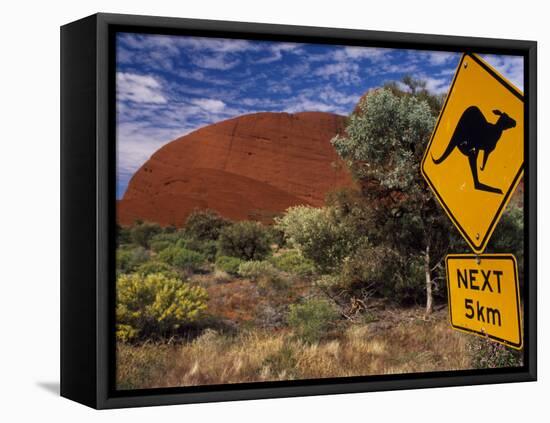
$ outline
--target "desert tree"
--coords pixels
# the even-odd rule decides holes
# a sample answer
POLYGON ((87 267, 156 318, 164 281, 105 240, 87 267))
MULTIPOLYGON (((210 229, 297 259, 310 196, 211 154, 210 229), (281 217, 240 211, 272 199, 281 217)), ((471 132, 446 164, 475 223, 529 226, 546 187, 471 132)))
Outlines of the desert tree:
POLYGON ((420 164, 428 141, 435 124, 438 108, 433 106, 440 100, 427 101, 425 87, 422 83, 408 80, 404 84, 394 84, 380 89, 369 91, 361 100, 359 106, 349 118, 345 133, 333 138, 332 143, 340 157, 346 162, 358 182, 372 218, 366 221, 370 243, 374 246, 383 246, 397 253, 404 264, 413 261, 422 262, 426 299, 425 308, 427 315, 433 311, 433 292, 435 283, 441 278, 442 262, 454 238, 448 220, 420 174, 420 164))

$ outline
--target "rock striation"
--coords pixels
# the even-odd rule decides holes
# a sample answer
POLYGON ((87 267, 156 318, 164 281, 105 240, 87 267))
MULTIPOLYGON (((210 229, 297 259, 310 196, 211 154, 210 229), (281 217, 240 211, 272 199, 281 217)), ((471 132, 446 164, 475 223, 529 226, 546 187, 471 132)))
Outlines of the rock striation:
POLYGON ((204 127, 167 144, 154 153, 148 161, 134 174, 123 197, 117 204, 117 219, 119 224, 128 225, 139 219, 167 225, 181 226, 189 214, 195 209, 213 209, 231 220, 255 220, 267 223, 290 206, 301 205, 321 206, 328 192, 337 188, 353 186, 353 181, 344 163, 340 160, 330 142, 331 138, 344 129, 344 117, 330 113, 316 112, 306 112, 293 114, 264 112, 241 116, 204 127))

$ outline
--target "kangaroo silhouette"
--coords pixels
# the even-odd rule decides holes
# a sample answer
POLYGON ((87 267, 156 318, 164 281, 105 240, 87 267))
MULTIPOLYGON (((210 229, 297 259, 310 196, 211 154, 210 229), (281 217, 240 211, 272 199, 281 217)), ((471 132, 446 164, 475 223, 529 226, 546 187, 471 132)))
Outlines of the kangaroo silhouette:
POLYGON ((491 123, 486 120, 483 114, 477 106, 470 106, 462 114, 446 149, 439 159, 435 159, 432 154, 432 159, 435 164, 440 164, 457 148, 464 155, 468 158, 474 183, 474 188, 478 190, 494 193, 502 194, 502 190, 479 182, 477 167, 477 161, 480 151, 484 152, 483 160, 480 169, 484 170, 491 152, 492 153, 501 137, 503 131, 512 128, 516 127, 516 121, 500 110, 493 110, 493 113, 499 117, 496 123, 491 123))

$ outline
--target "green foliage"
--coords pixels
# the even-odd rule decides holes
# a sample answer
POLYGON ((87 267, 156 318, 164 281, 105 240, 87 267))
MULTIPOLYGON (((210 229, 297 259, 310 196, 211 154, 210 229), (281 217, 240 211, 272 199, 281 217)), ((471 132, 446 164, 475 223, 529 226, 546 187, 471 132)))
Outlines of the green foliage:
POLYGON ((510 348, 486 338, 477 337, 473 335, 468 347, 472 365, 476 369, 500 368, 504 367, 521 367, 523 364, 523 351, 520 351, 510 348))
POLYGON ((520 281, 523 285, 524 265, 524 213, 523 208, 511 201, 505 210, 500 221, 496 227, 494 232, 489 242, 487 252, 510 253, 514 254, 518 264, 518 269, 520 281))
POLYGON ((355 227, 367 232, 370 244, 393 252, 399 260, 396 264, 388 264, 393 275, 391 283, 405 302, 418 300, 422 283, 427 276, 418 272, 420 260, 427 260, 430 270, 429 275, 437 291, 439 285, 435 283, 444 255, 451 247, 462 246, 445 215, 437 203, 418 170, 439 109, 440 99, 430 98, 422 83, 410 78, 403 83, 409 87, 405 90, 395 84, 390 87, 371 91, 363 98, 358 111, 351 116, 345 133, 334 138, 332 142, 338 154, 347 162, 360 185, 364 202, 351 201, 347 198, 335 198, 336 203, 342 203, 336 209, 355 227), (355 213, 354 204, 364 209, 364 213, 355 213))
POLYGON ((184 238, 184 232, 170 229, 169 230, 165 229, 165 231, 157 234, 152 237, 149 244, 150 249, 156 252, 159 252, 173 245, 177 244, 180 240, 184 238))
POLYGON ((305 258, 300 251, 296 249, 281 251, 278 255, 271 257, 270 261, 276 268, 294 275, 303 276, 312 276, 315 272, 315 268, 314 263, 310 260, 305 258))
POLYGON ((265 258, 270 251, 270 239, 267 230, 259 222, 245 221, 241 221, 225 227, 221 230, 218 242, 218 254, 235 257, 245 260, 259 260, 265 258))
POLYGON ((217 241, 207 240, 187 239, 185 240, 181 240, 178 245, 182 245, 185 248, 199 253, 204 256, 207 260, 211 262, 215 261, 217 253, 217 241))
POLYGON ((178 272, 172 267, 168 264, 164 262, 158 261, 147 261, 139 266, 135 269, 135 273, 137 273, 146 276, 152 274, 156 274, 161 273, 168 277, 175 278, 179 277, 178 272))
POLYGON ((159 259, 164 262, 179 269, 187 271, 196 271, 205 263, 206 259, 202 254, 185 248, 181 248, 177 246, 172 246, 167 248, 159 253, 159 259))
POLYGON ((164 228, 163 231, 166 234, 174 234, 178 232, 178 231, 177 227, 173 225, 169 225, 164 228))
POLYGON ((145 248, 149 248, 149 243, 153 237, 153 236, 162 232, 162 229, 159 224, 150 222, 143 222, 137 223, 130 229, 130 235, 132 242, 145 248))
POLYGON ((149 246, 151 250, 158 253, 159 252, 175 244, 171 241, 165 240, 154 240, 150 241, 149 246))
POLYGON ((288 323, 298 337, 306 342, 311 343, 317 342, 323 337, 338 318, 339 316, 334 307, 327 301, 323 299, 319 299, 311 298, 300 304, 292 304, 289 309, 287 320, 288 323))
POLYGON ((423 264, 420 258, 416 256, 409 257, 401 255, 398 251, 390 248, 386 245, 365 245, 360 248, 347 260, 343 264, 341 271, 338 276, 339 283, 332 287, 338 289, 344 289, 350 293, 359 292, 365 288, 372 294, 387 298, 401 305, 420 304, 424 298, 424 291, 425 287, 423 269, 423 264))
POLYGON ((230 224, 230 222, 222 217, 216 212, 212 210, 197 210, 189 215, 185 223, 185 232, 189 238, 204 241, 209 240, 213 241, 217 240, 223 228, 230 224))
POLYGON ((332 139, 332 143, 339 155, 351 165, 353 171, 358 177, 377 180, 384 188, 405 190, 410 189, 419 177, 418 172, 412 171, 418 168, 427 141, 434 127, 435 119, 429 104, 413 95, 395 95, 390 89, 379 89, 368 93, 363 99, 359 106, 362 113, 351 115, 346 131, 346 135, 339 135, 332 139))
POLYGON ((117 246, 118 246, 131 243, 131 240, 130 231, 127 227, 121 226, 117 224, 116 227, 116 242, 117 246))
POLYGON ((268 261, 248 261, 246 262, 242 262, 239 266, 238 273, 241 277, 248 278, 258 283, 258 287, 265 289, 272 288, 278 290, 287 288, 289 283, 288 279, 268 261))
POLYGON ((281 230, 274 226, 269 226, 267 227, 266 228, 270 241, 270 243, 275 244, 278 248, 282 248, 286 245, 284 233, 281 230))
POLYGON ((277 272, 277 270, 270 262, 266 261, 245 261, 240 264, 238 269, 238 273, 241 277, 248 278, 252 280, 257 280, 263 276, 267 274, 273 274, 277 272))
POLYGON ((168 336, 183 325, 197 321, 206 309, 207 293, 203 288, 187 284, 176 278, 170 278, 162 274, 150 274, 146 276, 139 274, 131 274, 118 276, 116 289, 117 299, 116 315, 117 323, 117 339, 121 341, 130 341, 149 336, 168 336))
POLYGON ((139 246, 138 247, 124 248, 118 248, 116 252, 116 264, 117 272, 121 273, 125 273, 132 272, 135 268, 149 260, 149 254, 143 247, 139 246))
POLYGON ((217 269, 221 270, 229 274, 233 275, 237 275, 239 272, 239 267, 243 261, 240 259, 235 257, 223 256, 217 256, 215 264, 217 269))
POLYGON ((344 259, 350 255, 365 239, 353 232, 352 228, 335 218, 334 210, 330 208, 317 208, 306 206, 297 206, 289 208, 284 216, 276 219, 276 227, 284 233, 289 244, 300 250, 304 257, 312 261, 320 272, 329 273, 338 269, 344 259))
POLYGON ((393 81, 385 84, 384 88, 391 90, 394 95, 401 96, 411 94, 420 100, 427 102, 434 116, 438 115, 444 103, 445 98, 445 94, 435 95, 431 94, 427 89, 427 81, 416 79, 408 75, 403 78, 401 82, 397 83, 393 81), (404 93, 403 89, 403 84, 407 89, 404 93))

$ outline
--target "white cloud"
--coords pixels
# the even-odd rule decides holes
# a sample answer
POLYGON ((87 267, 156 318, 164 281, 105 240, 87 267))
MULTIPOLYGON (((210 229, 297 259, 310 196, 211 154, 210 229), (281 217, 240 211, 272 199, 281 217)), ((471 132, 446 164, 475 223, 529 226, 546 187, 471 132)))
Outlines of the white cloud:
POLYGON ((226 105, 223 101, 214 99, 209 99, 203 98, 205 99, 196 99, 192 100, 192 103, 209 112, 215 113, 219 113, 225 109, 226 105))
POLYGON ((356 105, 360 97, 359 95, 349 95, 345 94, 329 85, 326 85, 319 90, 317 92, 319 99, 330 104, 331 103, 335 103, 339 105, 356 105))
POLYGON ((369 59, 372 61, 377 61, 383 58, 391 50, 387 49, 379 48, 351 46, 347 46, 342 50, 337 51, 337 54, 344 54, 345 58, 358 59, 369 59))
POLYGON ((139 168, 144 163, 149 159, 152 154, 164 145, 176 138, 190 132, 191 128, 161 128, 153 127, 144 123, 136 122, 118 123, 116 130, 117 134, 117 179, 127 181, 139 168))
POLYGON ((437 94, 442 94, 447 93, 450 85, 450 81, 445 78, 441 78, 423 77, 419 79, 423 79, 426 83, 426 88, 430 93, 437 94))
POLYGON ((456 68, 452 67, 454 68, 450 68, 444 69, 442 70, 437 73, 438 76, 454 76, 454 75, 456 72, 456 68))
POLYGON ((237 59, 232 59, 224 54, 215 54, 213 55, 208 55, 192 56, 191 61, 197 66, 208 69, 223 70, 227 70, 232 68, 236 66, 241 62, 237 59))
POLYGON ((147 75, 141 75, 123 72, 117 72, 117 100, 122 101, 130 101, 138 103, 154 103, 159 104, 168 102, 167 100, 161 92, 161 85, 154 77, 147 75))
POLYGON ((378 68, 370 72, 375 75, 400 73, 401 74, 411 74, 418 71, 419 67, 413 63, 404 63, 396 64, 384 63, 386 64, 381 64, 378 68))
POLYGON ((247 51, 253 51, 258 49, 258 44, 246 40, 200 37, 188 37, 150 34, 146 35, 132 34, 124 34, 119 36, 122 43, 133 49, 140 50, 167 50, 173 53, 178 53, 180 48, 184 48, 199 51, 207 51, 215 53, 233 53, 247 51))
POLYGON ((284 75, 288 78, 292 78, 290 79, 301 77, 303 77, 309 74, 311 70, 310 66, 308 62, 304 62, 293 65, 284 67, 284 75))
POLYGON ((315 70, 314 75, 327 79, 331 77, 335 77, 339 81, 345 84, 359 83, 360 79, 358 74, 359 72, 359 67, 356 63, 348 62, 339 62, 337 63, 332 63, 324 65, 315 70))
POLYGON ((276 43, 268 45, 267 50, 268 56, 259 59, 254 62, 258 64, 262 64, 271 63, 280 60, 283 56, 283 52, 297 52, 301 51, 301 45, 296 43, 276 43))
POLYGON ((217 38, 199 37, 185 37, 175 36, 169 38, 172 38, 174 43, 179 47, 184 47, 196 50, 205 51, 205 50, 217 53, 235 53, 247 51, 257 51, 260 47, 255 43, 246 40, 217 38))
POLYGON ((523 57, 519 56, 489 55, 484 55, 481 57, 490 64, 500 73, 511 82, 519 89, 523 92, 524 86, 524 62, 523 57))
POLYGON ((319 54, 312 54, 308 56, 308 60, 312 62, 327 61, 343 62, 350 61, 358 61, 366 58, 372 62, 378 62, 387 56, 393 50, 389 49, 357 46, 347 46, 345 47, 337 47, 333 50, 327 53, 319 54))
POLYGON ((431 52, 424 53, 429 63, 432 65, 438 66, 443 65, 454 59, 458 57, 458 53, 444 52, 440 52, 435 51, 431 52))

